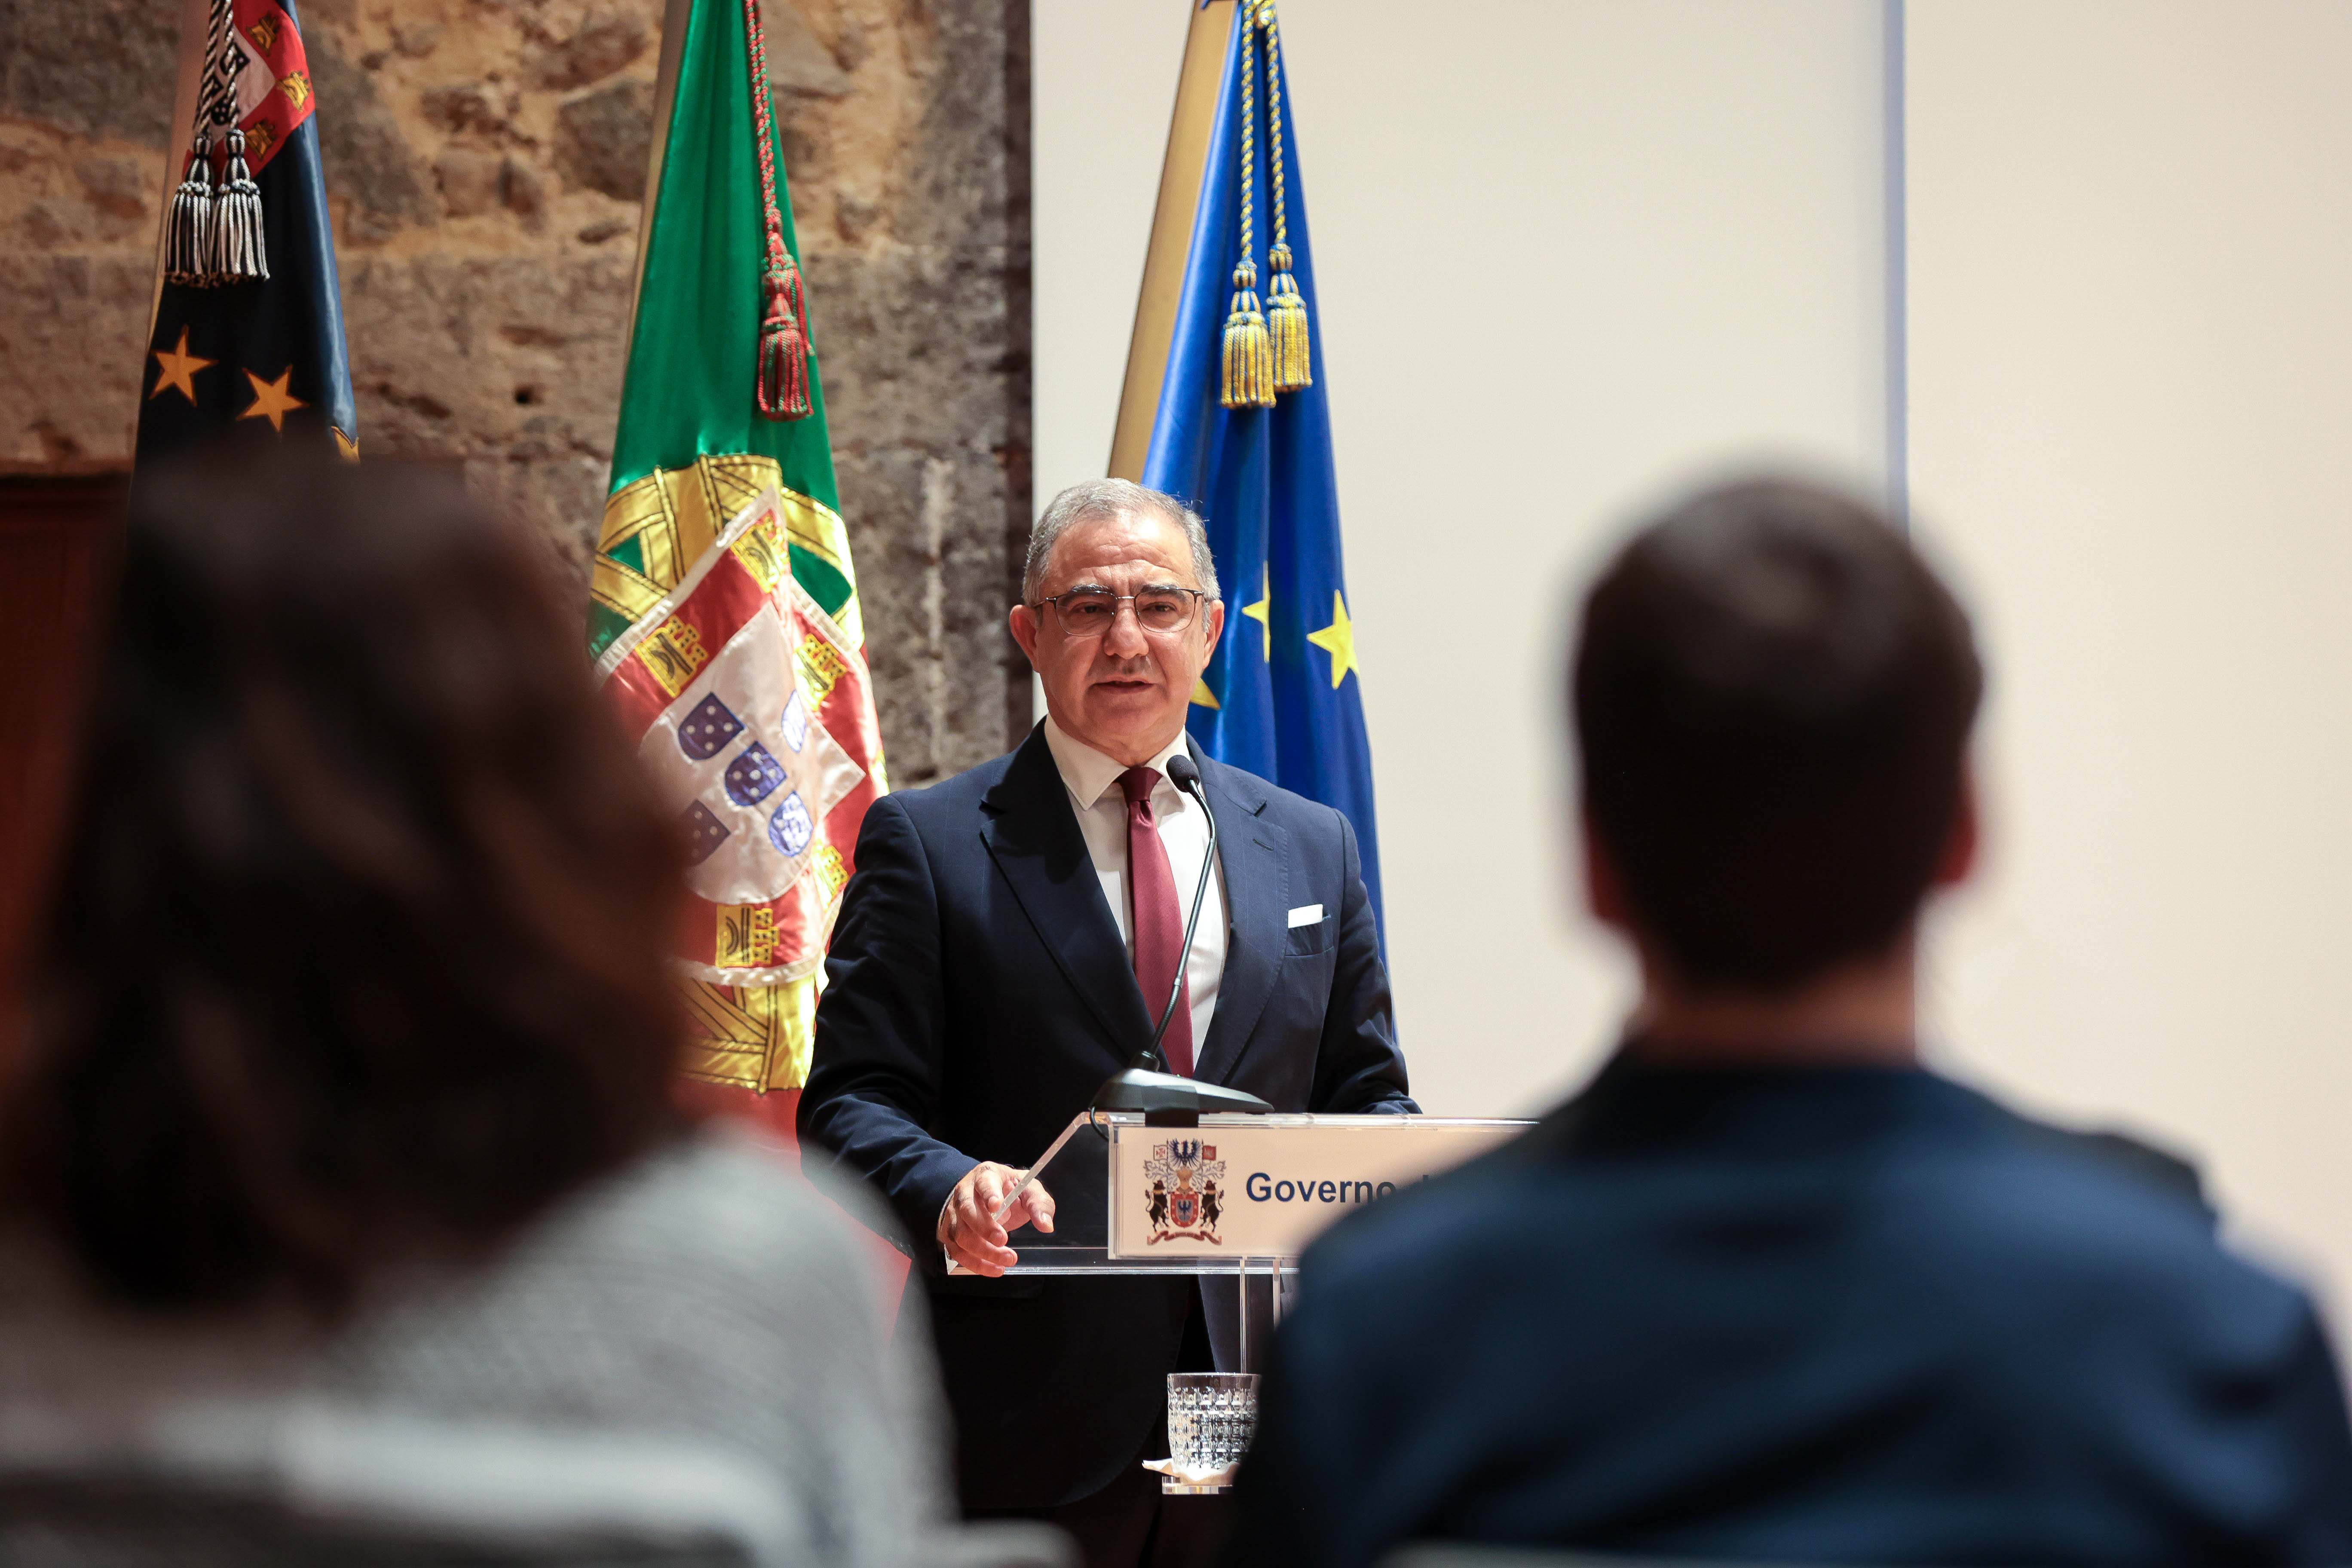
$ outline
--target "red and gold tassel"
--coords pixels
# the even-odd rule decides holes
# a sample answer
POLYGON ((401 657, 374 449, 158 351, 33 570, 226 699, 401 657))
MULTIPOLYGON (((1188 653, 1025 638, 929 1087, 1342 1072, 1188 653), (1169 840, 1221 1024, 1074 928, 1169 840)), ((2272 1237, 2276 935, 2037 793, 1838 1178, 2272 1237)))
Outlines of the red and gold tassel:
POLYGON ((775 421, 803 420, 814 412, 806 318, 800 270, 783 243, 769 86, 759 0, 743 0, 748 68, 767 257, 762 283, 764 309, 758 354, 755 407, 761 416, 775 421))
POLYGON ((757 406, 762 417, 783 422, 809 417, 813 410, 808 359, 809 352, 799 269, 778 246, 772 253, 763 282, 766 305, 760 346, 757 406))

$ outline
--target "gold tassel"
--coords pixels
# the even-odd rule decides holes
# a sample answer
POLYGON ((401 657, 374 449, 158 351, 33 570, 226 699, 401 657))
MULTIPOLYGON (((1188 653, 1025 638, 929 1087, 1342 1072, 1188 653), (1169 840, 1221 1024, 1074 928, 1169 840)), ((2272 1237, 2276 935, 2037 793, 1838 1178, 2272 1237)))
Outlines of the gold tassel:
POLYGON ((1223 405, 1228 409, 1270 407, 1275 403, 1273 350, 1266 325, 1255 288, 1257 279, 1254 264, 1245 259, 1234 274, 1235 291, 1223 340, 1223 405))
POLYGON ((1292 258, 1286 245, 1276 244, 1269 255, 1270 274, 1266 305, 1273 362, 1273 387, 1276 393, 1291 392, 1311 384, 1311 361, 1307 310, 1292 272, 1292 258))

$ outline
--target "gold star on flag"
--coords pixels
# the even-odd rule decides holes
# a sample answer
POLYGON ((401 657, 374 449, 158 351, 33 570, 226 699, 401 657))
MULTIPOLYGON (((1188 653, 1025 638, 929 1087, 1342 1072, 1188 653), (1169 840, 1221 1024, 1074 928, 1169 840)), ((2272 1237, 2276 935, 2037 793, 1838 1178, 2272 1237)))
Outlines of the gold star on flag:
POLYGON ((355 439, 343 432, 341 428, 331 425, 330 428, 337 447, 339 456, 347 461, 355 462, 359 461, 359 447, 355 439))
POLYGON ((1191 703, 1216 710, 1221 706, 1214 695, 1206 685, 1204 679, 1197 678, 1191 700, 1191 703))
POLYGON ((291 374, 290 366, 273 381, 266 382, 249 370, 245 372, 255 394, 255 401, 237 418, 267 417, 277 433, 282 435, 284 416, 288 413, 308 406, 307 403, 291 395, 288 388, 291 374))
POLYGON ((1261 598, 1255 603, 1244 605, 1241 612, 1244 616, 1257 621, 1261 625, 1263 637, 1263 656, 1270 664, 1271 657, 1270 591, 1270 569, 1265 563, 1262 563, 1261 598))
POLYGON ((188 353, 188 329, 183 325, 176 347, 170 351, 153 351, 152 355, 160 367, 156 381, 148 396, 151 400, 167 389, 176 389, 193 405, 194 401, 194 374, 217 363, 188 353))
POLYGON ((1350 670, 1357 667, 1351 624, 1341 594, 1334 590, 1334 620, 1332 625, 1307 635, 1307 641, 1327 650, 1332 659, 1332 686, 1336 689, 1350 670))

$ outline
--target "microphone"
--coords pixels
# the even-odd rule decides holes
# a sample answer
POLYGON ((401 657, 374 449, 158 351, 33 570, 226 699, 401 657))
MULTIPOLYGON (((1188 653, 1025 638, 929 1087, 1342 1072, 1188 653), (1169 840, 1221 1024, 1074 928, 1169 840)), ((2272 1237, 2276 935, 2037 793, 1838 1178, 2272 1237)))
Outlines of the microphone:
POLYGON ((1215 865, 1218 849, 1218 829, 1213 812, 1209 808, 1198 767, 1188 752, 1179 751, 1168 758, 1167 776, 1173 786, 1197 801, 1208 822, 1209 840, 1186 923, 1176 972, 1168 998, 1143 1057, 1163 1073, 1168 1064, 1160 1046, 1185 989, 1190 957, 1208 885, 1215 865))
POLYGON ((1151 1121, 1173 1125, 1194 1124, 1201 1111, 1271 1112, 1272 1105, 1242 1090, 1168 1072, 1160 1044, 1182 997, 1190 956, 1209 882, 1216 864, 1219 841, 1216 816, 1209 805, 1199 769, 1188 752, 1180 750, 1170 757, 1166 772, 1171 784, 1198 802, 1208 821, 1209 841, 1187 921, 1175 978, 1150 1042, 1132 1065, 1103 1084, 1092 1102, 1091 1110, 1143 1111, 1151 1121))
POLYGON ((1092 1100, 1087 1114, 1074 1120, 999 1202, 994 1212, 1003 1215, 1060 1152, 1080 1126, 1092 1124, 1094 1113, 1111 1111, 1143 1112, 1150 1126, 1198 1126, 1201 1112, 1271 1113, 1275 1108, 1261 1098, 1239 1089, 1169 1072, 1160 1045, 1182 994, 1191 952, 1208 884, 1216 864, 1219 838, 1215 816, 1208 803, 1199 769, 1188 752, 1181 750, 1170 757, 1166 773, 1171 784, 1199 803, 1208 821, 1209 842, 1189 914, 1174 982, 1150 1042, 1129 1067, 1104 1082, 1092 1100))

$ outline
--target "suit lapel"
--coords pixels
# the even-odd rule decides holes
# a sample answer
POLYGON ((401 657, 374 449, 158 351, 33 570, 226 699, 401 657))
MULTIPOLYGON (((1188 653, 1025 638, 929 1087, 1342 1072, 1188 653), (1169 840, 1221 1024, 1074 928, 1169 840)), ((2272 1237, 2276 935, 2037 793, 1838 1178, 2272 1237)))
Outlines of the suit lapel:
POLYGON ((1124 947, 1041 725, 1016 752, 1003 778, 984 795, 982 837, 1001 875, 1004 878, 1042 942, 1122 1058, 1142 1050, 1151 1027, 1124 947))
POLYGON ((1205 758, 1202 764, 1210 806, 1217 823, 1230 931, 1215 1013, 1197 1057, 1196 1077, 1229 1084, 1273 990, 1286 941, 1285 926, 1288 878, 1287 837, 1280 826, 1262 816, 1267 799, 1262 784, 1250 775, 1205 758))

